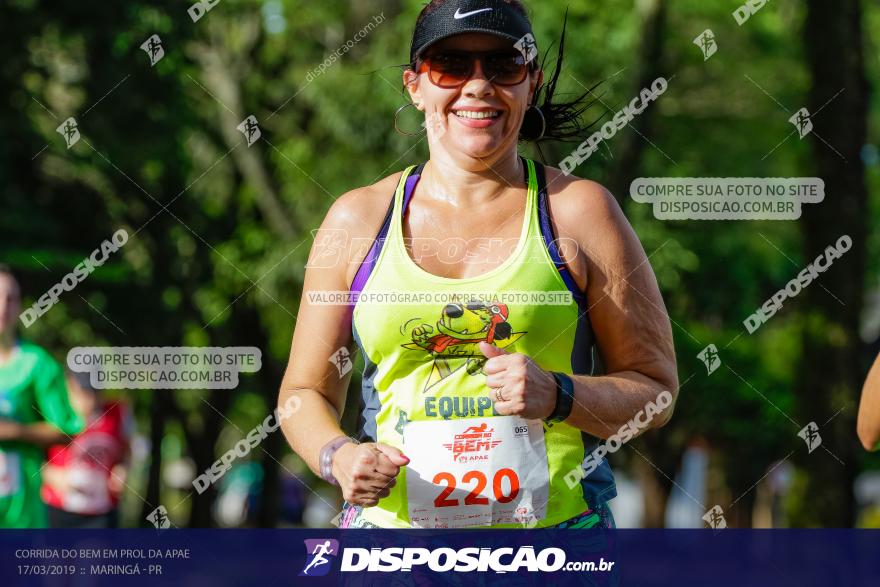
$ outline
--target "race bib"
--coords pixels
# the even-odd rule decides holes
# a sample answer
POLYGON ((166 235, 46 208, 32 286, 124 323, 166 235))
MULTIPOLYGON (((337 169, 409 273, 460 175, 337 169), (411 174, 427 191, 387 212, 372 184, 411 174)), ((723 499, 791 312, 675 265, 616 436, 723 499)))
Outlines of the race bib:
POLYGON ((404 428, 404 452, 411 460, 406 469, 408 510, 412 526, 419 528, 455 528, 513 523, 526 525, 546 517, 549 477, 543 427, 541 420, 525 420, 516 416, 430 421, 410 421, 404 428))
POLYGON ((12 495, 18 492, 20 488, 21 476, 20 459, 18 454, 14 452, 5 452, 0 449, 0 498, 12 495))
POLYGON ((83 514, 99 514, 110 510, 112 505, 108 487, 107 476, 97 469, 86 466, 74 466, 69 468, 67 473, 68 489, 63 499, 65 511, 83 514))

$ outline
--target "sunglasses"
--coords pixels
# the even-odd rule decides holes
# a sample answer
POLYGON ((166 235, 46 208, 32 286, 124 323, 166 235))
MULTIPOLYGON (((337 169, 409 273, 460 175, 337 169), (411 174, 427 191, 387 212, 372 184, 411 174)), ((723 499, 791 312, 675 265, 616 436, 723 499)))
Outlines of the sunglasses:
POLYGON ((427 73, 430 81, 438 87, 450 89, 459 87, 466 83, 474 73, 476 60, 480 61, 483 73, 491 83, 503 86, 511 86, 519 84, 527 77, 530 67, 523 54, 515 50, 501 50, 503 51, 483 52, 440 51, 425 55, 417 72, 427 73))

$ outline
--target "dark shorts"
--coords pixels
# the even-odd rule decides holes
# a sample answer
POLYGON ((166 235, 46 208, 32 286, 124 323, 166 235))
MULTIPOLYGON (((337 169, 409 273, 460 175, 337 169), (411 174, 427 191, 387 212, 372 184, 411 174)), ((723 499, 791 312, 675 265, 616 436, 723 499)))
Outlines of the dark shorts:
POLYGON ((118 510, 114 509, 104 514, 94 515, 88 515, 69 512, 52 506, 47 506, 49 526, 51 528, 97 529, 104 528, 114 528, 118 527, 118 510))
MULTIPOLYGON (((557 528, 580 529, 597 527, 604 528, 616 528, 612 512, 606 502, 598 502, 595 506, 588 509, 580 514, 553 527, 557 528)), ((340 528, 380 528, 362 518, 362 506, 352 505, 345 501, 339 525, 340 528)))

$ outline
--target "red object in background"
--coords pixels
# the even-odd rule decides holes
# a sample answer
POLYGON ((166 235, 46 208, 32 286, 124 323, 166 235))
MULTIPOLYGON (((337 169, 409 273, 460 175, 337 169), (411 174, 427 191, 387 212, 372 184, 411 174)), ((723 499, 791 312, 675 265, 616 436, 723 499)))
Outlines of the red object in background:
POLYGON ((110 491, 110 479, 113 468, 125 461, 128 450, 129 438, 128 413, 121 403, 110 402, 101 405, 98 412, 101 416, 89 422, 85 430, 79 434, 67 445, 54 445, 48 449, 48 464, 66 471, 67 489, 63 492, 44 483, 41 492, 44 502, 51 506, 70 512, 91 515, 105 514, 118 506, 119 496, 110 491))

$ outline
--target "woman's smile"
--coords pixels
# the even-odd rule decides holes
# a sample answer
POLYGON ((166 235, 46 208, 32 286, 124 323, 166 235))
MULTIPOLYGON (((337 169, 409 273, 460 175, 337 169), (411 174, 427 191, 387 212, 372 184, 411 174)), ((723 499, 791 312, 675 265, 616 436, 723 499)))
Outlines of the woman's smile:
POLYGON ((494 125, 500 122, 504 113, 501 109, 477 107, 461 107, 452 109, 452 113, 457 121, 464 126, 472 128, 486 128, 494 125))

